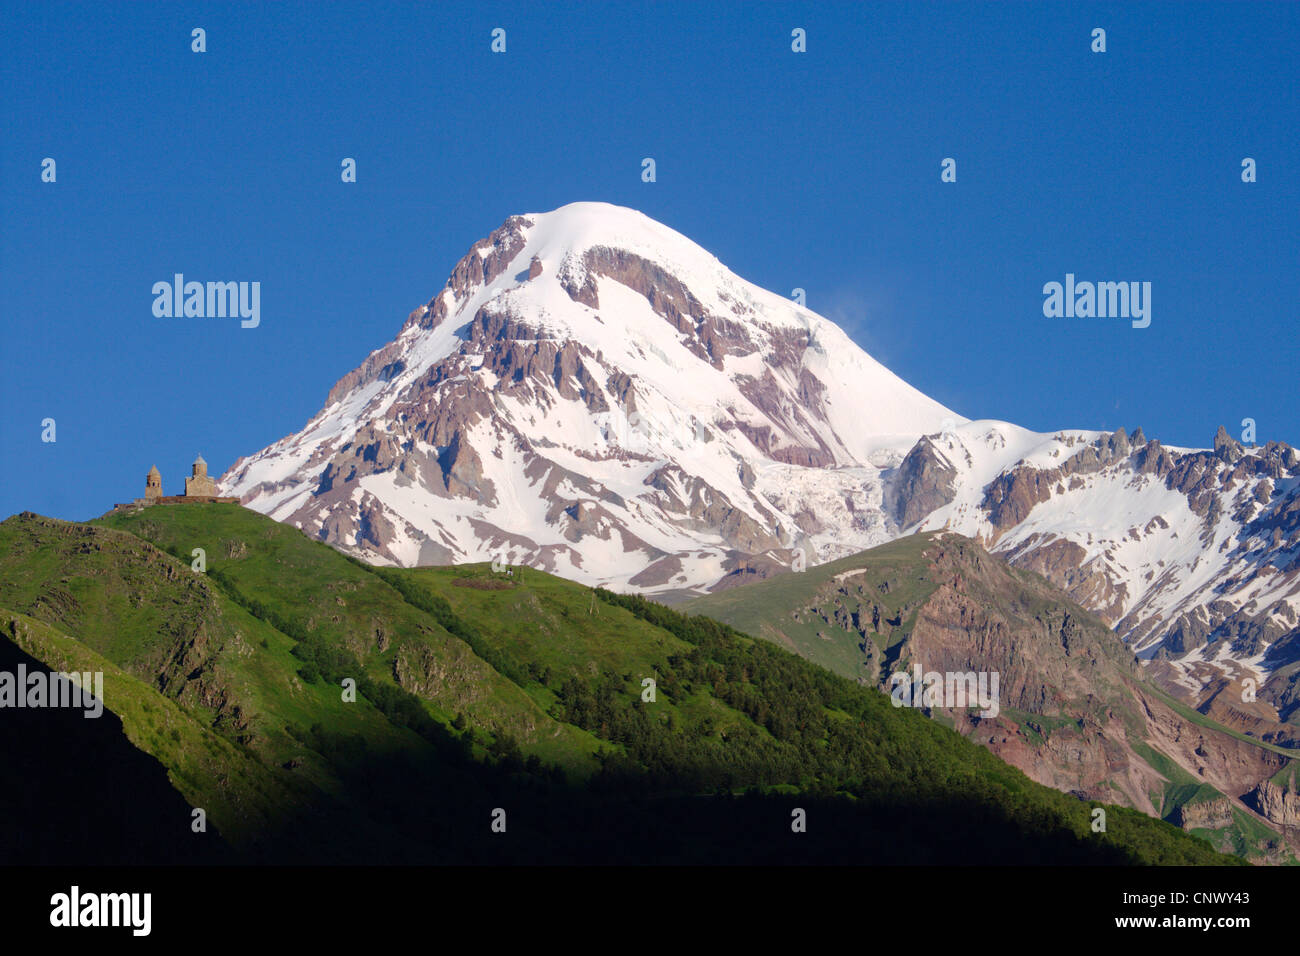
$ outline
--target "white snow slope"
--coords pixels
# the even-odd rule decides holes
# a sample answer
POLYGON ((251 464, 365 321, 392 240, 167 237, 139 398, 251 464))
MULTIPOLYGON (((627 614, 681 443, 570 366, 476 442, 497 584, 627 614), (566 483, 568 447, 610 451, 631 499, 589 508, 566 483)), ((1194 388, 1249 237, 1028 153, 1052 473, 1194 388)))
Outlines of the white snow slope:
MULTIPOLYGON (((914 389, 862 351, 833 322, 737 277, 700 246, 638 212, 602 203, 576 203, 545 214, 527 215, 517 230, 522 242, 496 277, 458 292, 449 287, 411 316, 416 320, 443 298, 448 315, 431 329, 409 321, 395 342, 405 368, 389 380, 367 380, 331 402, 299 432, 232 466, 221 482, 223 493, 242 496, 248 506, 317 534, 343 509, 377 506, 395 525, 390 540, 374 541, 360 527, 323 538, 374 560, 415 565, 431 540, 443 559, 529 561, 590 583, 625 585, 661 556, 678 556, 683 569, 648 590, 704 586, 717 581, 735 544, 700 517, 687 521, 673 507, 701 497, 701 512, 722 495, 721 520, 736 508, 755 523, 754 542, 782 549, 802 545, 815 563, 887 541, 890 532, 879 510, 881 465, 895 464, 921 434, 966 420, 914 389), (474 391, 491 396, 491 415, 462 422, 462 440, 477 450, 492 496, 432 494, 410 464, 355 477, 348 501, 317 508, 320 479, 333 457, 369 428, 402 444, 404 453, 435 460, 445 448, 419 447, 417 423, 395 417, 397 409, 429 396, 428 373, 451 359, 457 360, 441 389, 462 376, 474 391), (607 276, 594 275, 599 309, 574 300, 560 282, 581 285, 588 275, 583 254, 594 247, 627 251, 662 268, 689 290, 705 314, 741 325, 742 346, 713 364, 689 348, 696 336, 673 327, 642 294, 607 276), (467 338, 465 326, 481 311, 525 320, 528 337, 488 343, 487 349, 548 340, 577 343, 589 354, 582 362, 609 409, 595 412, 582 399, 561 397, 557 383, 539 380, 528 389, 508 388, 483 360, 484 346, 467 338), (770 452, 784 448, 824 447, 832 460, 824 467, 787 463, 759 450, 739 426, 771 430, 770 452), (574 539, 573 518, 553 504, 599 506, 609 518, 574 539), (772 374, 771 407, 760 410, 741 387, 772 374), (798 388, 804 370, 825 387, 812 415, 798 388), (585 478, 596 489, 565 483, 543 490, 552 465, 585 478), (620 372, 634 384, 634 409, 604 388, 620 372), (774 367, 772 351, 783 346, 783 335, 798 343, 793 362, 774 367), (666 491, 645 484, 656 471, 665 471, 666 491), (542 264, 541 276, 527 278, 534 257, 542 264), (643 544, 624 542, 619 527, 643 544)), ((470 251, 481 260, 493 243, 490 236, 470 251)))

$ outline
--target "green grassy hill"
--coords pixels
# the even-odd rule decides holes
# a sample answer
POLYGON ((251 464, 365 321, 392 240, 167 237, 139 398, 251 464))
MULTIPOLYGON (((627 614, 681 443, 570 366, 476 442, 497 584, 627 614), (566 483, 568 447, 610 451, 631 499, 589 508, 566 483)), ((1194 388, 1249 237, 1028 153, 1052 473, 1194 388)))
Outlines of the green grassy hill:
POLYGON ((238 505, 157 506, 80 525, 23 513, 0 524, 0 634, 49 666, 104 670, 106 702, 134 746, 154 757, 190 806, 202 806, 237 858, 289 862, 457 862, 1226 863, 1206 843, 1135 811, 1108 806, 1106 832, 1091 831, 1092 804, 1038 785, 991 754, 913 710, 892 708, 888 697, 730 627, 634 598, 599 592, 526 568, 504 576, 485 566, 409 569, 370 568, 238 505), (496 808, 509 815, 506 834, 489 829, 496 808), (206 552, 206 572, 191 570, 195 548, 206 552), (807 832, 790 828, 797 809, 807 813, 807 832), (356 702, 343 699, 346 679, 356 680, 356 702))
POLYGON ((1209 836, 1216 846, 1264 862, 1294 862, 1280 830, 1225 795, 1243 795, 1293 762, 1294 754, 1222 727, 1146 682, 1132 653, 1106 625, 1038 575, 1011 566, 962 536, 941 532, 915 535, 827 564, 743 585, 684 603, 679 610, 708 615, 788 649, 864 686, 891 691, 894 675, 920 665, 924 671, 998 674, 1000 713, 983 715, 977 708, 934 707, 927 713, 1055 788, 1140 809, 1204 835, 1215 828, 1194 825, 1207 816, 1224 832, 1209 836), (1212 799, 1221 804, 1217 813, 1193 812, 1193 807, 1212 799))

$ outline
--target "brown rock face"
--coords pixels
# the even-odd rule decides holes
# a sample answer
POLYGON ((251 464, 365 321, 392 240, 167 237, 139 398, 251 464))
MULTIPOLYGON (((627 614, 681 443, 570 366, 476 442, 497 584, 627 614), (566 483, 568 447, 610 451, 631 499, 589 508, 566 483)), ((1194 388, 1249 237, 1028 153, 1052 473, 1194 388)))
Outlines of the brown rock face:
MULTIPOLYGON (((478 241, 456 265, 442 292, 427 304, 412 312, 403 327, 432 328, 440 324, 453 309, 468 298, 476 288, 492 281, 506 269, 525 242, 522 229, 533 224, 526 217, 514 216, 486 238, 478 241)), ((377 380, 386 382, 404 370, 404 345, 396 339, 383 348, 375 351, 357 369, 340 379, 327 395, 326 408, 357 388, 377 380)))
MULTIPOLYGON (((653 310, 680 332, 691 337, 687 347, 719 369, 726 354, 751 354, 755 347, 742 324, 710 314, 682 282, 657 264, 625 250, 595 246, 584 254, 584 262, 588 275, 605 276, 644 296, 653 310)), ((574 300, 582 301, 574 291, 569 291, 574 300)))
POLYGON ((1098 615, 1109 624, 1113 624, 1121 614, 1127 595, 1126 587, 1116 584, 1096 562, 1085 564, 1086 552, 1080 544, 1063 538, 1057 538, 1044 543, 1039 535, 1031 535, 1020 545, 1005 552, 1003 556, 1017 566, 1038 573, 1064 589, 1072 598, 1098 615))
POLYGON ((329 391, 325 402, 326 408, 340 400, 356 388, 376 380, 387 381, 399 374, 405 369, 402 346, 398 343, 394 342, 374 352, 356 369, 341 378, 329 391))
MULTIPOLYGON (((738 427, 760 451, 773 460, 808 467, 832 467, 835 463, 835 456, 813 427, 805 406, 792 402, 779 386, 772 371, 769 367, 759 379, 749 376, 741 376, 737 380, 741 393, 777 427, 739 422, 738 427), (816 440, 816 446, 790 445, 787 439, 778 439, 778 434, 786 436, 793 434, 809 434, 816 440)), ((800 378, 799 394, 807 400, 807 409, 820 410, 819 398, 825 386, 804 368, 800 378)))
POLYGON ((928 438, 922 438, 905 457, 895 477, 886 487, 884 501, 886 511, 901 529, 909 527, 940 507, 952 501, 956 491, 956 471, 937 450, 928 438))
POLYGON ((1281 787, 1270 781, 1262 781, 1248 797, 1247 801, 1265 818, 1284 827, 1300 829, 1300 793, 1294 789, 1281 787))
POLYGON ((562 267, 559 276, 562 288, 574 301, 596 310, 600 308, 598 292, 594 277, 590 272, 583 271, 579 277, 574 270, 562 267))
MULTIPOLYGON (((1224 731, 1187 719, 1146 683, 1137 660, 1104 623, 1070 601, 1044 579, 1011 567, 973 541, 951 533, 926 533, 920 559, 903 540, 809 573, 808 591, 779 615, 744 620, 748 627, 865 684, 890 692, 897 672, 984 676, 997 675, 996 710, 945 702, 928 711, 1040 783, 1090 799, 1124 804, 1156 816, 1167 816, 1175 809, 1168 796, 1185 773, 1222 794, 1187 806, 1177 821, 1190 829, 1234 826, 1233 811, 1258 813, 1261 818, 1279 826, 1300 800, 1260 786, 1288 767, 1288 758, 1224 731), (846 663, 843 648, 856 649, 855 663, 846 663), (1166 761, 1182 769, 1167 777, 1166 761)), ((735 601, 711 607, 707 598, 687 606, 690 611, 728 618, 735 601)), ((1277 848, 1257 847, 1252 850, 1266 856, 1277 848)))
POLYGON ((1001 474, 986 486, 981 507, 987 514, 998 535, 1021 523, 1037 505, 1049 500, 1053 494, 1079 487, 1078 476, 1095 473, 1131 459, 1139 472, 1165 474, 1173 467, 1172 457, 1154 441, 1140 446, 1135 440, 1142 434, 1139 428, 1131 442, 1122 428, 1110 435, 1104 435, 1074 454, 1059 466, 1047 470, 1022 464, 1001 474))
POLYGON ((996 532, 1001 533, 1021 523, 1035 506, 1049 499, 1060 475, 1056 469, 1044 473, 1032 467, 1023 466, 997 477, 986 488, 981 507, 987 512, 996 532))
POLYGON ((1232 810, 1234 805, 1226 797, 1183 806, 1176 808, 1170 820, 1185 830, 1206 829, 1221 829, 1233 824, 1232 810))
POLYGON ((1235 799, 1249 792, 1260 782, 1274 775, 1289 763, 1288 758, 1221 731, 1194 723, 1181 715, 1153 693, 1143 691, 1139 698, 1144 711, 1150 744, 1173 759, 1196 778, 1210 784, 1223 793, 1235 799))
POLYGON ((701 479, 688 474, 677 465, 666 465, 657 469, 645 479, 645 484, 654 490, 652 498, 666 513, 676 516, 682 526, 695 529, 715 529, 728 546, 746 554, 754 554, 782 546, 782 542, 732 502, 727 496, 701 479))
POLYGON ((485 502, 495 501, 496 494, 493 482, 484 479, 482 461, 477 451, 462 439, 463 432, 458 431, 444 454, 440 458, 446 489, 450 495, 465 497, 472 497, 485 502))
POLYGON ((654 587, 669 583, 682 572, 682 565, 680 559, 674 556, 670 556, 661 559, 649 565, 629 581, 635 586, 654 587))
MULTIPOLYGON (((1042 574, 1112 625, 1147 656, 1174 660, 1193 651, 1240 662, 1267 652, 1270 671, 1300 662, 1300 640, 1290 603, 1300 592, 1300 486, 1294 483, 1300 461, 1294 450, 1277 442, 1248 452, 1220 426, 1211 451, 1169 450, 1137 430, 1131 438, 1122 430, 1090 440, 1057 436, 1069 455, 1051 467, 1019 461, 985 483, 980 507, 992 529, 987 541, 995 545, 1017 530, 1013 543, 999 550, 1016 565, 1042 574), (1104 510, 1113 506, 1113 497, 1160 487, 1178 494, 1200 522, 1192 538, 1206 553, 1199 557, 1183 558, 1185 527, 1173 528, 1182 506, 1163 504, 1164 513, 1138 514, 1122 538, 1101 530, 1102 549, 1081 523, 1062 531, 1060 506, 1044 519, 1044 532, 1027 531, 1043 503, 1070 493, 1083 520, 1094 505, 1104 510), (1133 574, 1133 543, 1146 543, 1172 557, 1148 561, 1140 578, 1133 574), (1189 596, 1182 590, 1189 574, 1203 577, 1206 560, 1219 563, 1223 570, 1189 596), (1266 606, 1245 596, 1263 590, 1274 595, 1266 606)), ((885 489, 884 508, 901 527, 913 526, 950 502, 947 477, 923 438, 910 452, 885 489)), ((1281 701, 1282 683, 1272 678, 1266 694, 1290 714, 1300 707, 1300 693, 1281 701)), ((1171 692, 1182 695, 1177 668, 1161 669, 1171 692)), ((1294 737, 1276 724, 1265 739, 1282 740, 1294 737)))
POLYGON ((415 323, 419 328, 433 328, 451 311, 447 298, 457 305, 469 297, 474 290, 489 283, 502 274, 525 244, 523 229, 532 225, 532 221, 519 216, 509 218, 486 238, 477 242, 455 267, 443 292, 428 304, 427 311, 415 323))

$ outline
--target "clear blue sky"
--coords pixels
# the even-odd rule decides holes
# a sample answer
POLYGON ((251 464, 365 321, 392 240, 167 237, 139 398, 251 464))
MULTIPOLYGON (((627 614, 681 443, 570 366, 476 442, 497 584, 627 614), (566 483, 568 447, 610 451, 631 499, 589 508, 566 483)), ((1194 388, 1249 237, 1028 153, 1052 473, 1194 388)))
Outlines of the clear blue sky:
POLYGON ((305 424, 335 381, 395 334, 410 310, 437 293, 460 255, 509 215, 595 199, 635 207, 700 242, 742 277, 783 294, 803 286, 809 307, 839 321, 862 346, 916 386, 971 418, 1000 418, 1035 429, 1136 427, 1173 445, 1208 445, 1216 427, 1256 418, 1259 438, 1300 443, 1295 347, 1300 289, 1300 4, 954 4, 850 4, 200 4, 4 4, 0 44, 0 518, 22 509, 81 520, 140 494, 146 469, 156 462, 173 492, 200 450, 216 472, 305 424), (1044 319, 1042 286, 1070 272, 1082 279, 1151 281, 1153 323, 1141 331, 1118 319, 1044 319), (261 281, 261 327, 243 330, 236 319, 155 319, 151 286, 178 271, 193 279, 261 281), (358 183, 340 183, 341 158, 357 158, 358 183), (957 158, 958 183, 940 183, 942 158, 957 158), (207 29, 207 53, 190 52, 191 28, 207 29), (1090 52, 1091 28, 1107 29, 1107 53, 1090 52), (57 184, 40 182, 41 159, 57 159, 57 184), (640 160, 655 157, 659 181, 641 183, 640 160), (790 52, 792 28, 806 28, 808 53, 790 52), (490 31, 507 29, 507 53, 490 53, 490 31), (1240 161, 1255 158, 1259 182, 1241 183, 1240 161), (41 443, 41 419, 57 420, 57 443, 41 443))

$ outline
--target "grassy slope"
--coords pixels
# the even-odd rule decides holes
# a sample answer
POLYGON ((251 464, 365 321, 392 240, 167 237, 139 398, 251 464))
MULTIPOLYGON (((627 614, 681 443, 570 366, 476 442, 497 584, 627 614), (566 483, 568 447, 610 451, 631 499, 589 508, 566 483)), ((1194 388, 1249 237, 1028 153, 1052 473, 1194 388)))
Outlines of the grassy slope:
MULTIPOLYGON (((1007 861, 1038 852, 1082 862, 1228 862, 1175 829, 1123 808, 1110 808, 1107 834, 1091 834, 1088 805, 1037 785, 980 748, 915 713, 760 641, 650 604, 603 594, 594 602, 591 590, 532 570, 501 587, 488 568, 385 570, 361 566, 287 528, 233 505, 169 506, 104 518, 96 528, 24 516, 0 523, 0 604, 63 631, 61 635, 27 623, 43 661, 77 650, 103 655, 105 668, 142 747, 159 756, 192 801, 203 801, 224 833, 240 837, 238 800, 222 809, 205 752, 248 768, 242 801, 336 821, 319 832, 364 847, 372 830, 378 859, 423 838, 432 853, 458 844, 464 802, 534 799, 533 830, 553 829, 531 858, 548 861, 558 849, 580 858, 603 839, 613 855, 667 818, 652 842, 668 858, 709 858, 719 825, 773 816, 763 797, 725 805, 690 795, 720 791, 790 793, 850 828, 835 840, 895 860, 902 827, 925 821, 910 838, 934 860, 972 852, 1007 861), (367 700, 344 705, 335 684, 299 677, 304 646, 347 649, 381 691, 404 669, 439 729, 453 714, 469 725, 462 735, 435 733, 367 700), (510 755, 516 744, 589 784, 575 791, 510 755), (185 558, 195 546, 208 552, 207 577, 143 543, 144 539, 185 558), (658 701, 641 702, 641 680, 658 677, 658 701), (464 770, 453 758, 457 739, 477 758, 464 770), (598 748, 607 754, 603 771, 590 778, 598 748), (621 807, 642 813, 623 831, 621 807), (148 704, 170 723, 150 722, 148 704), (594 815, 618 811, 592 830, 594 815)), ((787 857, 798 849, 745 842, 743 853, 787 857)))
MULTIPOLYGON (((826 640, 818 634, 835 630, 814 619, 793 620, 790 610, 807 605, 809 595, 830 584, 837 575, 865 568, 874 580, 892 584, 880 602, 894 611, 903 612, 906 607, 924 602, 939 586, 925 574, 922 554, 933 535, 913 535, 849 557, 812 567, 798 574, 785 574, 688 601, 678 606, 683 612, 703 614, 725 621, 738 630, 770 640, 845 677, 860 677, 862 655, 852 640, 826 640)), ((890 651, 897 652, 897 642, 880 644, 888 659, 890 651)), ((902 619, 900 634, 909 631, 913 620, 902 619)))
MULTIPOLYGON (((693 627, 691 619, 660 606, 604 594, 594 601, 591 589, 528 568, 509 579, 481 565, 395 571, 447 601, 511 666, 530 670, 532 693, 563 711, 573 695, 564 691, 567 683, 608 681, 618 713, 598 715, 616 737, 625 724, 639 729, 626 737, 626 750, 633 759, 672 750, 674 738, 700 744, 683 750, 664 767, 678 778, 698 776, 705 786, 745 789, 741 778, 717 767, 744 767, 743 777, 778 791, 824 786, 870 799, 876 788, 902 788, 922 798, 932 787, 1008 801, 1021 812, 1055 820, 1079 838, 1088 839, 1090 806, 1037 784, 980 748, 909 709, 894 709, 884 695, 860 687, 714 622, 696 618, 705 635, 700 644, 677 636, 693 627), (774 684, 801 704, 783 713, 767 689, 774 684), (657 701, 649 706, 641 703, 642 679, 657 679, 657 701), (852 740, 852 756, 834 754, 841 735, 852 740), (799 769, 791 776, 784 761, 797 751, 799 769), (872 780, 854 775, 869 766, 872 780), (828 752, 808 759, 809 750, 828 752), (629 609, 640 603, 646 614, 629 609)), ((1111 808, 1110 826, 1138 843, 1171 837, 1170 828, 1133 811, 1111 808)), ((1176 853, 1197 854, 1178 832, 1176 853)))
POLYGON ((236 842, 247 840, 277 819, 279 808, 301 796, 249 752, 209 729, 170 699, 83 644, 41 621, 0 608, 0 627, 16 645, 55 671, 104 673, 104 699, 121 721, 128 738, 137 748, 154 756, 168 771, 169 780, 193 807, 202 807, 221 832, 236 842))
POLYGON ((373 830, 374 822, 354 813, 330 741, 363 739, 374 758, 432 750, 416 733, 394 724, 367 702, 345 703, 337 686, 302 681, 292 639, 249 613, 203 577, 134 536, 115 531, 43 519, 0 523, 0 605, 45 625, 46 630, 28 628, 31 654, 56 668, 74 651, 106 675, 106 707, 120 717, 133 744, 162 761, 186 800, 205 809, 220 833, 254 853, 263 833, 275 833, 279 851, 298 852, 306 843, 293 834, 301 824, 292 817, 305 807, 321 826, 326 819, 347 819, 357 841, 373 830), (328 740, 320 740, 314 729, 328 728, 328 740))
POLYGON ((130 532, 175 555, 189 556, 196 547, 206 550, 208 573, 241 601, 269 608, 293 630, 326 644, 348 648, 374 680, 391 681, 395 662, 436 661, 437 672, 409 679, 436 719, 448 724, 458 714, 494 735, 506 733, 519 742, 521 750, 583 776, 595 771, 598 742, 588 734, 556 723, 523 691, 476 655, 464 641, 455 637, 367 568, 293 529, 236 505, 154 507, 136 514, 111 515, 96 523, 130 532))

